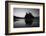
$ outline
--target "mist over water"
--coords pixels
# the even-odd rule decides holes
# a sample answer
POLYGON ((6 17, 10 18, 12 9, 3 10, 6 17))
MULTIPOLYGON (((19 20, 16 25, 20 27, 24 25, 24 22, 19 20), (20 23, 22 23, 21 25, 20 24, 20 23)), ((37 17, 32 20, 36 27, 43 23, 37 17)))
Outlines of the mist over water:
POLYGON ((26 24, 25 19, 16 19, 19 21, 15 21, 14 24, 14 28, 25 27, 39 27, 39 20, 38 19, 34 19, 31 25, 30 23, 28 24, 26 24))
POLYGON ((14 8, 13 11, 14 23, 14 28, 18 28, 21 27, 19 28, 24 27, 39 27, 39 9, 27 8, 14 8))

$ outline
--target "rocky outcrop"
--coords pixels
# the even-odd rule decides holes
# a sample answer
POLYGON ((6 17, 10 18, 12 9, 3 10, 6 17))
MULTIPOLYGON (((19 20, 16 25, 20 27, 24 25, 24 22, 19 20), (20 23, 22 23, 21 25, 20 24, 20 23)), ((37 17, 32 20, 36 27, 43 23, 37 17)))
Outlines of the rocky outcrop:
POLYGON ((26 24, 32 24, 34 17, 30 12, 29 14, 27 13, 26 12, 25 19, 26 24))

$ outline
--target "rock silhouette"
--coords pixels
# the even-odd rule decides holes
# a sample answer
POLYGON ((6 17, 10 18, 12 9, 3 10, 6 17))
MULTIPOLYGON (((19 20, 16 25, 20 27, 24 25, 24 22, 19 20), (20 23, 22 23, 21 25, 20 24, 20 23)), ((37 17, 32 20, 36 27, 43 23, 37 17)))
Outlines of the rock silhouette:
POLYGON ((19 21, 16 19, 25 19, 25 23, 29 25, 31 25, 34 19, 34 16, 30 13, 28 14, 27 12, 24 18, 22 17, 18 17, 14 16, 14 21, 19 21))
POLYGON ((29 14, 27 13, 26 12, 25 19, 26 24, 27 24, 31 25, 33 21, 34 17, 30 12, 29 14))

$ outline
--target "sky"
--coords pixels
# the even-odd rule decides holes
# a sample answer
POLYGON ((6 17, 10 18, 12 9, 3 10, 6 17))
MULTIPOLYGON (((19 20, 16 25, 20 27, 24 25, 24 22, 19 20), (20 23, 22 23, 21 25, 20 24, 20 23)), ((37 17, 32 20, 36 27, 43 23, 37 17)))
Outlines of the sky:
POLYGON ((35 9, 29 8, 13 8, 13 16, 21 17, 25 17, 26 13, 30 13, 28 12, 33 13, 31 14, 35 17, 38 17, 39 15, 39 9, 35 9))

